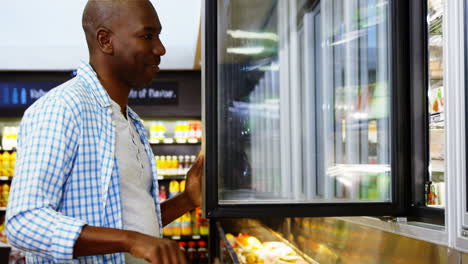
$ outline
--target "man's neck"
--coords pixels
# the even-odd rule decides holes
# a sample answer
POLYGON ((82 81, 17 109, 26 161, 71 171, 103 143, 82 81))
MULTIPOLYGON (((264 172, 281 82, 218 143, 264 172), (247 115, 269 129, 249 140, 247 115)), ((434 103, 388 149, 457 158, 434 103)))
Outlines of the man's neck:
POLYGON ((126 116, 126 109, 128 102, 128 98, 131 88, 126 85, 121 81, 113 77, 112 73, 110 72, 110 68, 106 67, 103 67, 98 63, 89 62, 96 73, 99 80, 101 84, 107 92, 112 100, 118 104, 121 108, 122 113, 126 116))

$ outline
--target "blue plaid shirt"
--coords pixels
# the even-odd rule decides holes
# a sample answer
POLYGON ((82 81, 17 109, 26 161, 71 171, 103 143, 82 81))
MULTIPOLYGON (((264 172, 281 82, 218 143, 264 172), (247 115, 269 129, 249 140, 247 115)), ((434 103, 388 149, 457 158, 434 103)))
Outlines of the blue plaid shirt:
MULTIPOLYGON (((120 195, 120 182, 116 158, 114 154, 115 146, 115 128, 112 122, 110 97, 99 81, 90 64, 82 63, 76 77, 53 89, 35 103, 26 111, 19 129, 18 142, 17 163, 10 194, 6 217, 6 230, 9 241, 14 246, 28 252, 26 258, 28 263, 124 263, 123 253, 78 258, 73 260, 73 247, 84 225, 122 229, 122 217, 120 195)), ((136 113, 127 107, 129 116, 132 120, 146 149, 149 158, 154 156, 147 139, 145 129, 136 113)), ((162 224, 158 194, 158 185, 154 160, 150 158, 153 175, 153 183, 151 191, 153 195, 161 232, 162 224)))

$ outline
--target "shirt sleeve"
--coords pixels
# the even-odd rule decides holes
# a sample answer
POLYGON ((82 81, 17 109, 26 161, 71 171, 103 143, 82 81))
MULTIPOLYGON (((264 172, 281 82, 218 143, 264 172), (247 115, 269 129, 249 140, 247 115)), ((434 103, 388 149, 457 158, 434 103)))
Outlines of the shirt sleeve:
POLYGON ((83 227, 86 223, 79 219, 65 216, 58 211, 64 190, 64 185, 70 173, 78 144, 79 128, 76 124, 76 120, 66 104, 60 99, 50 99, 44 100, 27 110, 20 126, 18 137, 18 145, 16 167, 11 188, 6 216, 6 230, 9 241, 13 246, 40 256, 53 259, 58 263, 70 263, 73 259, 73 247, 83 227))

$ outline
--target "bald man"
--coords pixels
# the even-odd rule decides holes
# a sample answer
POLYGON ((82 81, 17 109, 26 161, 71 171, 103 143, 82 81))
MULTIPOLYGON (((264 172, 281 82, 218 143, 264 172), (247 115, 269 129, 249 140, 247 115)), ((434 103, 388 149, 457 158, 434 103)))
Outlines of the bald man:
POLYGON ((147 140, 145 130, 138 116, 127 106, 129 93, 132 88, 137 89, 149 84, 159 70, 160 59, 166 51, 159 38, 162 28, 154 6, 147 0, 96 0, 87 2, 83 15, 83 24, 90 55, 90 61, 81 65, 75 78, 55 88, 31 106, 26 112, 21 123, 18 139, 17 163, 6 216, 6 228, 8 239, 12 245, 27 252, 27 263, 186 263, 184 256, 175 242, 161 238, 162 227, 201 204, 201 180, 203 157, 199 157, 197 162, 188 173, 185 192, 160 204, 158 200, 158 184, 152 150, 147 140))

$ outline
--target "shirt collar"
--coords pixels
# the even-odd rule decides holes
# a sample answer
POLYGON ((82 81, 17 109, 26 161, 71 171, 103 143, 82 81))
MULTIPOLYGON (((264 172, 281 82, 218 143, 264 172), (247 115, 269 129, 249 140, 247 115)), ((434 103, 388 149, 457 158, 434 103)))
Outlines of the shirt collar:
POLYGON ((103 107, 107 107, 111 106, 111 99, 107 92, 100 82, 98 78, 96 73, 89 63, 83 61, 77 71, 77 76, 82 79, 87 83, 89 88, 96 98, 99 104, 103 107))
MULTIPOLYGON (((103 107, 108 107, 112 106, 112 100, 105 89, 100 82, 98 78, 96 73, 90 64, 84 61, 83 60, 80 66, 77 71, 77 76, 82 79, 86 82, 99 103, 103 107)), ((127 105, 126 110, 127 108, 127 115, 134 120, 139 120, 138 115, 127 105)))

